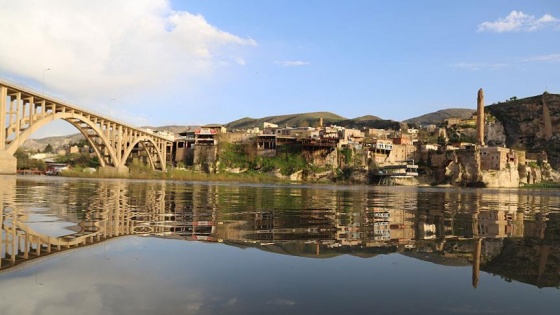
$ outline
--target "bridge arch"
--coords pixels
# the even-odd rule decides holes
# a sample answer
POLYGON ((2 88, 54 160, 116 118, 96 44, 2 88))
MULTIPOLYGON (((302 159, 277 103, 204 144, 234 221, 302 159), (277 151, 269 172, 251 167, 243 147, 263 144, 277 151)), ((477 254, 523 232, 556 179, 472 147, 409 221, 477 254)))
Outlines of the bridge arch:
POLYGON ((128 125, 84 109, 70 103, 37 92, 32 89, 8 82, 0 78, 0 173, 7 174, 12 174, 16 172, 16 160, 13 156, 19 146, 40 128, 55 120, 60 119, 67 121, 83 134, 99 158, 101 167, 125 168, 126 162, 136 146, 146 149, 148 162, 155 170, 157 162, 163 172, 166 168, 167 151, 174 139, 128 125))
POLYGON ((138 144, 142 144, 147 153, 147 157, 150 165, 154 170, 157 169, 156 162, 160 162, 162 164, 160 167, 161 170, 165 170, 165 152, 163 152, 158 144, 151 138, 147 136, 142 136, 137 138, 134 142, 130 143, 128 149, 123 153, 123 157, 120 166, 125 166, 126 162, 132 153, 132 151, 136 148, 138 144), (157 160, 153 159, 157 156, 157 160), (149 146, 144 145, 149 143, 149 146))
POLYGON ((17 140, 10 144, 7 149, 8 153, 13 155, 19 146, 23 144, 31 135, 41 128, 58 119, 61 119, 66 121, 78 129, 91 145, 100 161, 101 166, 106 166, 117 159, 115 151, 111 148, 109 139, 107 137, 98 125, 85 117, 74 113, 66 113, 62 112, 45 116, 38 120, 34 121, 32 125, 17 136, 17 140), (96 137, 100 138, 100 143, 96 143, 96 142, 88 130, 93 130, 96 137), (80 124, 86 124, 88 128, 80 128, 80 124), (109 160, 104 156, 108 154, 109 160), (108 151, 105 153, 102 151, 108 151))

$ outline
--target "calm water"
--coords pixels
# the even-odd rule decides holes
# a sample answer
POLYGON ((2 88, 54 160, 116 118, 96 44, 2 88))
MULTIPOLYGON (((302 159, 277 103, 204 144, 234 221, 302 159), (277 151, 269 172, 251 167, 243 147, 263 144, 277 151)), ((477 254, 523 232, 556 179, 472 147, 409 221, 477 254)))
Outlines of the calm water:
POLYGON ((479 190, 356 186, 267 185, 119 180, 84 180, 53 177, 28 177, 0 176, 0 207, 2 215, 0 282, 0 314, 389 314, 558 314, 560 303, 560 192, 548 190, 479 190))

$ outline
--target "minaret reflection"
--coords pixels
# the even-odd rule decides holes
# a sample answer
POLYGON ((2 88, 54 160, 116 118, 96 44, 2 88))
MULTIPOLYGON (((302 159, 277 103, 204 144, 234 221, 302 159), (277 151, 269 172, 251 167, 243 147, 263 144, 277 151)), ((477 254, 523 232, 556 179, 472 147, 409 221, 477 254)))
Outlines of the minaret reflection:
POLYGON ((479 224, 480 206, 480 195, 476 195, 478 196, 473 204, 472 217, 472 227, 474 243, 472 265, 472 287, 477 288, 479 280, 480 271, 481 251, 482 246, 481 229, 485 228, 479 224))

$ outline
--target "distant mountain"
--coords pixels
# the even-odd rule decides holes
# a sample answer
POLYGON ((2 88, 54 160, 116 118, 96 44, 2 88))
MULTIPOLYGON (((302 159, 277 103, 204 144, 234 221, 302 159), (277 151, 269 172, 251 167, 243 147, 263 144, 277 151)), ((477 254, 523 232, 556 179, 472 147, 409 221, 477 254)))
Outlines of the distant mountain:
POLYGON ((274 116, 270 116, 262 118, 251 118, 247 117, 231 122, 226 125, 228 130, 241 129, 246 129, 254 127, 258 127, 262 128, 263 122, 268 122, 276 124, 281 127, 290 126, 288 127, 307 126, 318 126, 320 118, 323 118, 323 125, 336 125, 348 128, 362 129, 365 128, 390 129, 400 129, 400 123, 392 120, 384 120, 376 116, 368 115, 350 119, 328 112, 314 112, 312 113, 305 113, 286 115, 274 116))
POLYGON ((477 111, 474 109, 454 108, 450 108, 430 113, 417 117, 408 119, 403 121, 404 123, 411 124, 421 125, 438 124, 444 120, 450 118, 455 118, 468 119, 477 111))
POLYGON ((357 117, 351 120, 356 121, 370 121, 381 120, 381 118, 377 116, 369 115, 364 115, 366 116, 357 117))
POLYGON ((400 129, 400 122, 395 121, 391 120, 385 120, 373 115, 367 115, 352 119, 344 120, 336 122, 335 124, 346 128, 359 129, 371 128, 376 129, 391 129, 396 130, 400 129))
POLYGON ((305 113, 274 116, 270 116, 262 118, 254 118, 246 117, 226 124, 227 130, 240 129, 246 129, 256 127, 262 128, 264 122, 276 124, 281 127, 290 126, 288 127, 307 126, 318 126, 320 118, 323 118, 323 124, 331 124, 338 121, 347 120, 347 118, 328 112, 313 112, 311 113, 305 113))
POLYGON ((48 137, 40 139, 28 139, 24 142, 23 147, 33 151, 43 151, 48 144, 49 144, 56 149, 64 145, 68 144, 75 143, 83 139, 85 139, 81 133, 76 133, 76 134, 61 136, 48 137))

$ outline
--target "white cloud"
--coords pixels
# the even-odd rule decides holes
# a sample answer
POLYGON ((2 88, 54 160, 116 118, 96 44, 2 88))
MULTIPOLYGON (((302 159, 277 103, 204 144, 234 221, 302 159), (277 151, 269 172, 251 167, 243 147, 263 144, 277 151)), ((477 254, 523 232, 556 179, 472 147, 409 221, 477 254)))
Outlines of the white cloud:
POLYGON ((549 14, 544 15, 538 19, 531 15, 527 15, 520 11, 512 11, 506 18, 500 18, 496 21, 492 22, 484 22, 478 25, 478 32, 496 32, 500 33, 504 32, 525 31, 534 31, 548 27, 556 27, 560 25, 560 20, 549 14))
MULTIPOLYGON (((156 91, 162 87, 178 89, 194 88, 201 78, 210 78, 216 69, 224 64, 245 64, 242 48, 258 45, 253 39, 240 37, 222 30, 208 23, 204 17, 184 11, 174 11, 167 0, 133 0, 65 1, 22 0, 18 1, 3 1, 0 17, 0 35, 5 44, 0 51, 0 73, 23 78, 41 84, 44 69, 51 68, 45 75, 45 90, 56 91, 81 105, 89 106, 87 100, 100 102, 114 98, 116 93, 130 95, 137 92, 144 93, 149 89, 156 91)), ((126 97, 119 97, 123 102, 126 97)))
POLYGON ((536 56, 528 58, 522 59, 523 62, 539 61, 544 62, 555 62, 560 61, 560 54, 550 54, 548 55, 544 55, 536 56))
POLYGON ((309 62, 301 61, 275 61, 275 63, 284 67, 295 67, 308 65, 310 64, 309 62))

